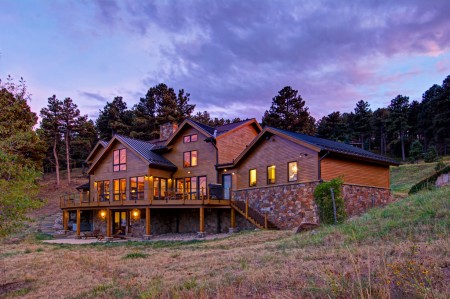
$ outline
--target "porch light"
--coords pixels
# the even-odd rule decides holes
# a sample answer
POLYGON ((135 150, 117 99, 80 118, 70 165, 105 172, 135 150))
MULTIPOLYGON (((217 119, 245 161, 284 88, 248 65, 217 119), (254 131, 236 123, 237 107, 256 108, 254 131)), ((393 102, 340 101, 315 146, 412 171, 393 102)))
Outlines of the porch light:
POLYGON ((99 216, 103 221, 106 217, 106 211, 104 210, 100 210, 99 215, 99 216))
POLYGON ((140 216, 140 211, 138 209, 134 209, 131 211, 131 215, 134 220, 139 220, 140 216))
POLYGON ((224 172, 227 172, 227 169, 224 169, 224 172))

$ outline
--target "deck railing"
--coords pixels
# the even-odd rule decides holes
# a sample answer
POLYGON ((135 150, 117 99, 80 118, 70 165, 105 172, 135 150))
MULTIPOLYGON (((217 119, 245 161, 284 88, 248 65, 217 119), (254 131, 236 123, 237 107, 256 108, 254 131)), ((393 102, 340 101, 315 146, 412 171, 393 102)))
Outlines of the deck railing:
POLYGON ((122 197, 118 200, 114 200, 114 196, 111 194, 107 196, 98 195, 94 193, 90 197, 88 193, 81 193, 64 195, 60 199, 60 207, 64 209, 71 208, 94 207, 105 207, 128 206, 182 206, 218 205, 223 206, 230 205, 230 198, 226 195, 231 195, 231 190, 222 188, 221 192, 217 192, 217 188, 212 191, 207 188, 206 192, 196 192, 195 194, 190 192, 184 192, 168 191, 162 196, 155 196, 151 194, 146 198, 129 195, 125 198, 122 197))

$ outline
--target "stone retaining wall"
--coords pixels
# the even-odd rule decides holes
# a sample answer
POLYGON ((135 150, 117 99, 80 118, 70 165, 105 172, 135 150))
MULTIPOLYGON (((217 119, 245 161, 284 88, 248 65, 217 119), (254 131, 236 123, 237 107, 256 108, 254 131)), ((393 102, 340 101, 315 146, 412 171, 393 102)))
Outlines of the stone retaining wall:
MULTIPOLYGON (((280 185, 258 188, 252 188, 234 191, 233 196, 234 200, 244 201, 248 200, 251 207, 263 213, 269 209, 268 218, 281 229, 290 229, 297 228, 302 222, 317 223, 319 222, 317 207, 314 201, 313 193, 319 182, 301 183, 280 185)), ((348 215, 351 216, 358 215, 363 213, 373 206, 382 206, 392 201, 390 190, 381 188, 362 186, 344 184, 342 193, 344 198, 348 215)))

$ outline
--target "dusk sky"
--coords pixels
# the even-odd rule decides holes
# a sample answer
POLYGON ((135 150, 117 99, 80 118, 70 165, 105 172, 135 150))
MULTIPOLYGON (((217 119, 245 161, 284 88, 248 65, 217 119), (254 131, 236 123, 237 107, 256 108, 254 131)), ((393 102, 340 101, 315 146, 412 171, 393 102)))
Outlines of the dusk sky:
POLYGON ((259 121, 278 91, 287 85, 297 89, 316 119, 335 111, 351 112, 358 100, 368 101, 373 109, 385 106, 398 94, 409 96, 411 100, 420 100, 423 92, 436 83, 440 84, 450 72, 450 0, 342 1, 249 1, 160 1, 104 0, 92 1, 0 0, 0 79, 5 80, 8 74, 17 80, 23 76, 32 95, 31 107, 36 113, 47 104, 47 98, 54 94, 60 99, 71 97, 83 113, 95 119, 102 108, 116 96, 123 96, 130 109, 155 84, 164 83, 177 90, 182 88, 191 95, 191 103, 197 104, 195 112, 206 110, 214 117, 240 118, 255 117, 259 121))

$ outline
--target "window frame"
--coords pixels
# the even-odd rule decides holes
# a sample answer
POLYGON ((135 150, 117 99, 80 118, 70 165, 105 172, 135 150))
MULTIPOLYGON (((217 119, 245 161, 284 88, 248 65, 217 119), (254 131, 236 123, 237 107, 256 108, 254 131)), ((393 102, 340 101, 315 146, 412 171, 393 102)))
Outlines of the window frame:
POLYGON ((153 180, 153 198, 160 199, 165 199, 166 196, 168 191, 168 178, 156 177, 153 180), (158 182, 157 186, 155 187, 156 182, 158 182), (163 186, 163 182, 165 182, 164 184, 164 188, 163 186))
POLYGON ((113 179, 113 201, 122 201, 127 199, 127 193, 126 195, 127 189, 127 179, 125 178, 120 178, 116 179, 113 179), (115 191, 114 185, 117 180, 119 185, 118 192, 117 194, 115 191), (125 190, 122 190, 123 185, 122 184, 123 180, 125 183, 125 190), (117 199, 116 200, 116 195, 119 198, 117 199))
POLYGON ((110 200, 110 193, 111 195, 110 189, 111 183, 110 185, 110 180, 102 180, 100 181, 95 181, 97 189, 97 201, 100 202, 105 202, 110 200), (108 187, 109 188, 105 188, 105 183, 107 183, 108 187), (104 192, 99 192, 102 191, 104 192))
POLYGON ((127 171, 127 150, 126 148, 122 148, 122 149, 113 150, 113 172, 127 171), (124 152, 125 160, 123 164, 121 161, 121 156, 123 151, 124 152), (115 158, 115 153, 118 152, 118 163, 116 163, 115 158), (116 168, 116 167, 118 167, 117 171, 116 168), (122 170, 122 166, 124 166, 123 168, 122 170))
POLYGON ((271 166, 267 166, 266 171, 267 169, 267 185, 271 185, 276 184, 276 165, 269 165, 271 166), (268 169, 270 169, 273 168, 273 180, 270 180, 269 176, 270 174, 270 170, 268 169))
POLYGON ((144 200, 145 180, 145 176, 133 176, 129 178, 130 190, 130 200, 144 200), (133 184, 132 180, 135 179, 136 186, 136 190, 137 191, 133 192, 133 184), (140 192, 139 187, 139 178, 143 179, 142 180, 142 189, 140 192))
POLYGON ((198 140, 198 134, 196 133, 194 134, 192 134, 183 136, 183 143, 188 143, 197 142, 198 140), (195 140, 192 140, 194 136, 195 136, 195 140))
POLYGON ((183 167, 185 168, 194 167, 198 166, 198 150, 190 150, 192 151, 187 151, 183 152, 183 167), (192 153, 195 152, 196 154, 196 164, 194 165, 192 165, 192 161, 193 161, 192 157, 192 153), (189 153, 189 164, 187 167, 186 164, 185 153, 189 153))
POLYGON ((249 187, 256 187, 257 185, 257 172, 256 168, 252 168, 254 169, 249 169, 249 187), (252 175, 251 174, 253 170, 255 174, 255 180, 253 185, 251 179, 252 175))
POLYGON ((299 170, 298 163, 297 161, 291 161, 287 163, 287 174, 288 182, 297 182, 298 180, 298 174, 299 170), (291 168, 290 169, 290 164, 293 164, 291 163, 295 163, 295 165, 297 169, 296 173, 295 174, 295 179, 291 180, 290 176, 290 172, 291 168))

